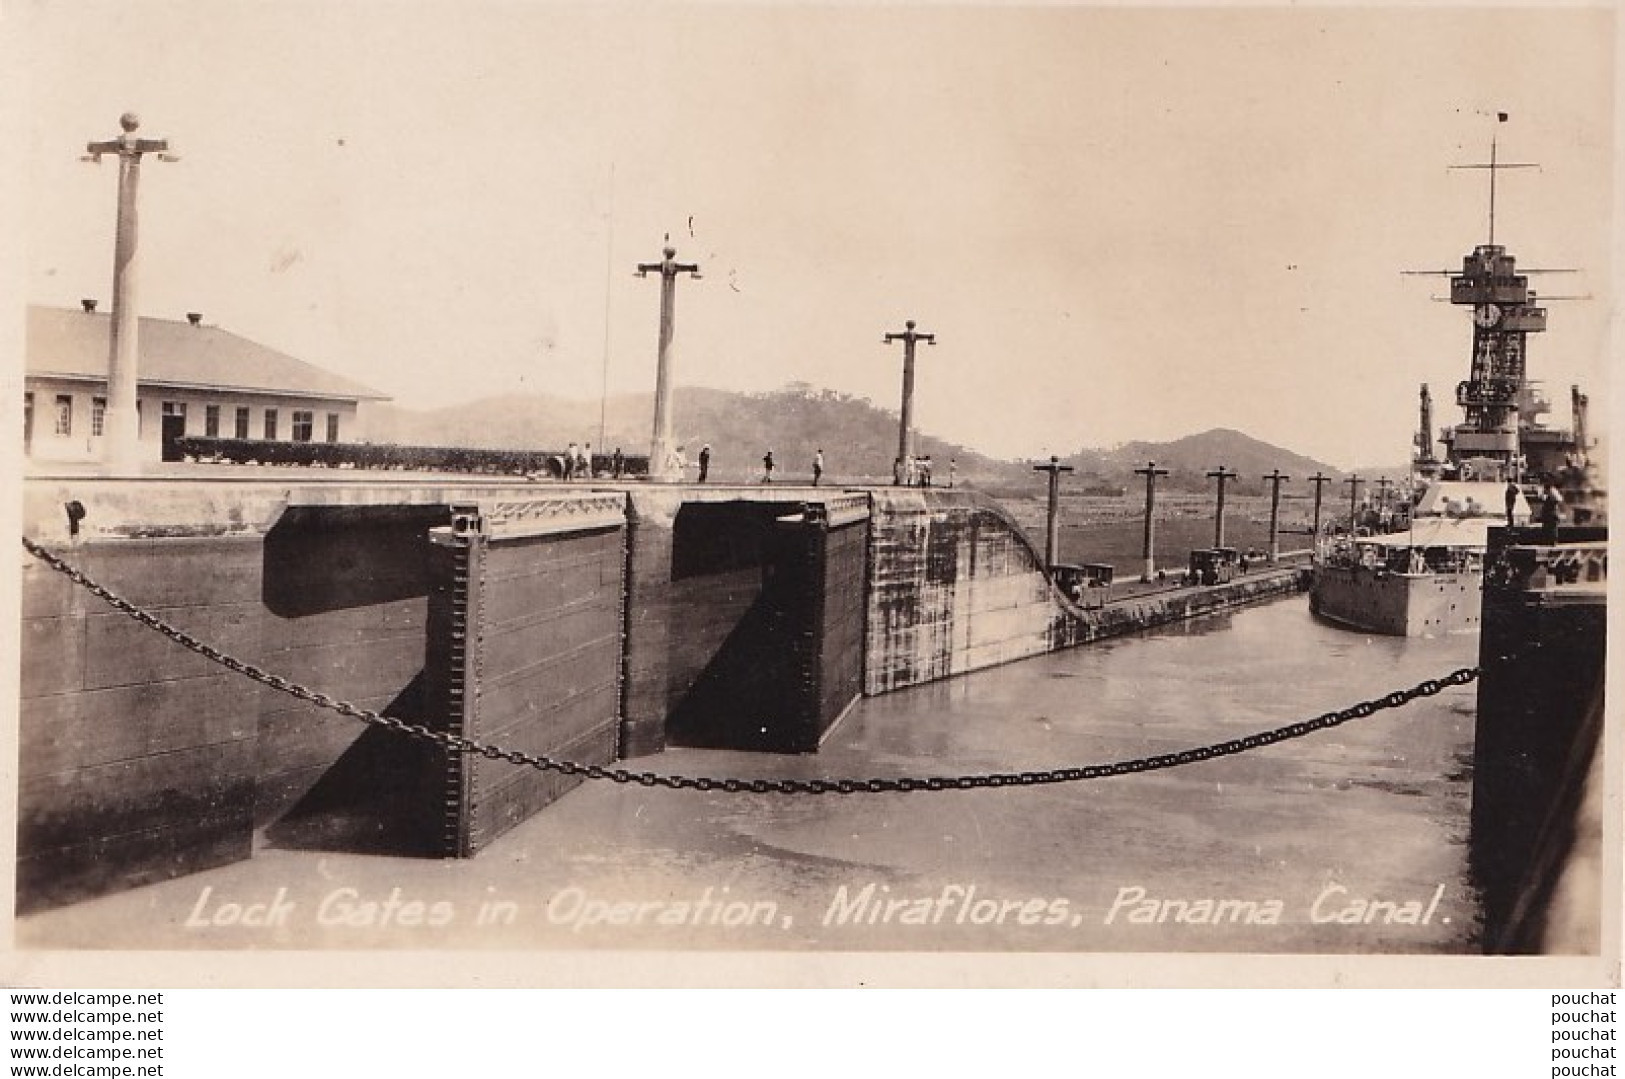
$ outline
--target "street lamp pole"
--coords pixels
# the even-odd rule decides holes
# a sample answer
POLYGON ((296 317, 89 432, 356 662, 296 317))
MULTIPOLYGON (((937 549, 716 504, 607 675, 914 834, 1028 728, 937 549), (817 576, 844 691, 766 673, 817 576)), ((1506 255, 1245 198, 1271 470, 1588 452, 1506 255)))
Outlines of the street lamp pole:
POLYGON ((1278 468, 1263 478, 1271 483, 1272 487, 1269 538, 1269 562, 1273 565, 1280 559, 1278 522, 1280 493, 1280 484, 1291 477, 1280 474, 1278 468))
POLYGON ((1206 473, 1207 478, 1214 478, 1218 480, 1217 493, 1214 548, 1224 547, 1224 527, 1225 483, 1227 479, 1239 478, 1236 472, 1227 470, 1225 466, 1221 465, 1216 470, 1206 473))
POLYGON ((1034 471, 1048 472, 1048 502, 1045 557, 1046 569, 1052 571, 1057 562, 1058 550, 1058 487, 1060 473, 1074 471, 1073 466, 1060 465, 1058 457, 1052 455, 1047 464, 1033 466, 1034 471))
POLYGON ((1331 477, 1327 477, 1318 471, 1317 473, 1309 478, 1309 482, 1313 483, 1315 487, 1314 493, 1312 543, 1318 544, 1322 502, 1322 495, 1324 486, 1332 481, 1331 477))
POLYGON ((1133 470, 1136 475, 1142 474, 1146 476, 1145 515, 1143 538, 1143 559, 1142 582, 1150 582, 1154 577, 1154 503, 1155 477, 1169 475, 1168 470, 1157 468, 1154 461, 1149 461, 1146 468, 1133 470))
POLYGON ((138 138, 139 117, 129 111, 120 117, 121 134, 112 139, 87 143, 85 159, 98 162, 104 154, 116 154, 120 161, 115 242, 107 406, 103 421, 104 460, 111 472, 133 472, 140 466, 138 397, 139 370, 138 239, 138 193, 141 158, 148 153, 157 154, 161 162, 178 160, 170 153, 167 139, 138 138))
POLYGON ((916 323, 913 319, 905 321, 905 330, 899 333, 887 332, 883 339, 883 344, 901 340, 904 344, 904 360, 898 448, 898 467, 905 467, 912 454, 913 443, 912 434, 915 358, 916 342, 923 341, 930 345, 935 345, 934 334, 915 331, 916 323))
POLYGON ((673 341, 674 335, 675 283, 679 274, 686 273, 696 280, 700 278, 698 265, 675 262, 676 249, 668 244, 663 251, 663 260, 656 263, 639 263, 637 269, 638 276, 643 277, 650 273, 660 273, 661 289, 656 391, 649 468, 651 478, 657 480, 672 479, 669 461, 672 448, 673 341))

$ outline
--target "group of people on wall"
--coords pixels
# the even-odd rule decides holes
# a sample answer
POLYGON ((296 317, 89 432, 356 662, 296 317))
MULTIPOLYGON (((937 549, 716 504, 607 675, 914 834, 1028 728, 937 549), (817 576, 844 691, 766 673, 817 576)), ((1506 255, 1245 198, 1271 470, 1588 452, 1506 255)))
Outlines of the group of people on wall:
MULTIPOLYGON (((557 460, 559 477, 565 481, 586 480, 597 478, 623 479, 629 475, 628 460, 618 445, 609 456, 594 456, 591 442, 579 443, 572 441, 557 460)), ((711 443, 703 443, 691 465, 684 445, 677 445, 668 450, 664 463, 663 474, 681 482, 695 469, 693 482, 704 484, 710 482, 713 456, 711 443)), ((933 463, 930 455, 910 456, 894 460, 893 481, 896 486, 927 487, 937 485, 933 477, 933 463)), ((772 448, 767 448, 761 459, 761 471, 756 483, 772 485, 779 476, 779 463, 772 448)), ((814 450, 810 463, 810 486, 821 486, 826 472, 826 462, 823 448, 814 450)), ((957 460, 950 459, 947 469, 946 486, 954 487, 957 476, 957 460)))
MULTIPOLYGON (((629 472, 627 460, 620 447, 616 447, 609 459, 600 466, 593 456, 590 441, 582 448, 572 441, 562 457, 563 465, 561 476, 563 480, 603 478, 623 479, 629 472)), ((684 446, 679 445, 669 449, 663 462, 665 474, 682 478, 689 467, 684 446)), ((708 475, 710 458, 710 447, 707 443, 699 453, 699 481, 704 483, 708 475)))
POLYGON ((595 475, 606 474, 615 479, 623 478, 627 470, 626 458, 618 445, 601 467, 594 456, 591 442, 586 442, 583 446, 571 440, 561 458, 560 477, 564 480, 593 479, 595 475))
MULTIPOLYGON (((909 455, 894 459, 893 470, 894 485, 910 487, 930 487, 934 485, 932 456, 928 454, 919 456, 909 455)), ((957 459, 951 458, 948 465, 946 487, 955 487, 957 472, 957 459)))
MULTIPOLYGON (((698 471, 695 482, 702 484, 709 482, 712 456, 710 443, 704 443, 697 458, 698 471)), ((769 447, 762 456, 762 472, 758 482, 762 484, 773 484, 777 468, 777 462, 773 449, 769 447)), ((825 469, 825 458, 823 448, 817 448, 811 462, 811 486, 820 486, 825 469)), ((680 477, 685 476, 686 462, 682 457, 682 447, 677 447, 677 460, 668 462, 668 474, 680 477)))

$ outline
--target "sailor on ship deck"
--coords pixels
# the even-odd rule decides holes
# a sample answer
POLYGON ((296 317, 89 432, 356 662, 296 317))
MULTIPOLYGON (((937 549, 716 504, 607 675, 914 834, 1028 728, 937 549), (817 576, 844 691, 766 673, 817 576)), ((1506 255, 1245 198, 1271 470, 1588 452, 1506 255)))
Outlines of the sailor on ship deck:
POLYGON ((1543 540, 1548 544, 1556 544, 1558 537, 1558 526, 1561 514, 1562 498, 1551 481, 1546 480, 1543 487, 1540 509, 1540 521, 1543 531, 1543 540))

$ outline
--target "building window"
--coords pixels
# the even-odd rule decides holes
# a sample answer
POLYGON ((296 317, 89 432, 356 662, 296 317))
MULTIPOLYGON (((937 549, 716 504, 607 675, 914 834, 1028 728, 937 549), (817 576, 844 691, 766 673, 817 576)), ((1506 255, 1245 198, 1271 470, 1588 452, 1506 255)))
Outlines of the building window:
POLYGON ((314 412, 306 410, 293 410, 292 415, 292 428, 291 435, 294 442, 308 442, 312 440, 314 428, 314 412))
POLYGON ((160 409, 160 428, 165 438, 170 437, 169 431, 173 428, 179 436, 185 437, 187 430, 187 406, 186 402, 162 401, 160 409), (171 417, 179 420, 177 424, 172 425, 167 422, 171 417))
POLYGON ((105 434, 105 420, 107 404, 107 398, 98 396, 92 398, 92 406, 91 423, 93 436, 101 436, 105 434))
POLYGON ((241 440, 249 439, 250 417, 250 408, 238 406, 235 410, 234 438, 241 440))
POLYGON ((69 436, 72 432, 72 395, 57 395, 55 399, 56 412, 55 431, 56 436, 69 436))
POLYGON ((326 416, 326 441, 330 443, 336 443, 339 439, 339 422, 340 418, 339 414, 330 412, 326 416))
POLYGON ((277 432, 278 424, 278 411, 272 407, 264 410, 264 418, 263 439, 268 440, 276 440, 278 436, 277 432))
POLYGON ((220 405, 205 405, 205 437, 215 438, 219 436, 220 424, 220 405))

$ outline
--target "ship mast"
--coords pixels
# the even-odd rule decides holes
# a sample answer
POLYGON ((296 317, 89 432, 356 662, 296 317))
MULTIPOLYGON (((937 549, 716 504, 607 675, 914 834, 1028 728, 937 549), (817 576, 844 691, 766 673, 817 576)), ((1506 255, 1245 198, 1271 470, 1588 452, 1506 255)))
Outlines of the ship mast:
MULTIPOLYGON (((1464 411, 1465 422, 1444 433, 1448 458, 1459 478, 1502 481, 1519 478, 1520 466, 1520 411, 1539 409, 1526 379, 1527 335, 1546 330, 1546 310, 1536 304, 1536 293, 1528 287, 1528 277, 1517 272, 1515 258, 1494 241, 1497 175, 1501 169, 1538 167, 1533 163, 1499 161, 1497 136, 1492 136, 1490 161, 1453 167, 1489 170, 1489 239, 1464 258, 1461 272, 1450 277, 1450 303, 1472 308, 1473 340, 1469 378, 1457 385, 1457 403, 1464 411)), ((1507 113, 1497 113, 1497 124, 1507 122, 1507 113)))

